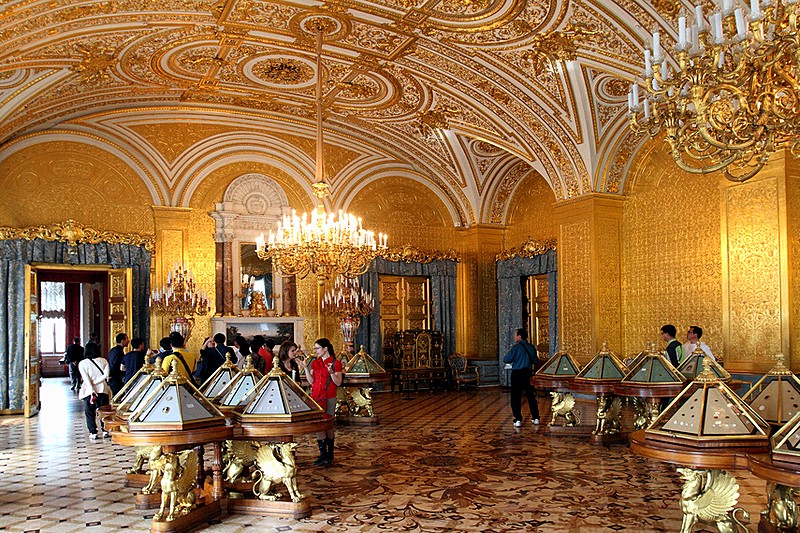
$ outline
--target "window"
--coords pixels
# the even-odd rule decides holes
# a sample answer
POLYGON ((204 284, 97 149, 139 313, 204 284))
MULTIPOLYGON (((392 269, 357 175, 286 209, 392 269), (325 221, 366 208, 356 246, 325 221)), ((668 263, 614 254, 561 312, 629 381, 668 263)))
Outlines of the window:
POLYGON ((65 315, 66 303, 64 282, 51 282, 43 281, 40 286, 41 310, 41 317, 39 325, 39 334, 40 352, 44 354, 50 354, 63 353, 66 349, 66 324, 65 315))

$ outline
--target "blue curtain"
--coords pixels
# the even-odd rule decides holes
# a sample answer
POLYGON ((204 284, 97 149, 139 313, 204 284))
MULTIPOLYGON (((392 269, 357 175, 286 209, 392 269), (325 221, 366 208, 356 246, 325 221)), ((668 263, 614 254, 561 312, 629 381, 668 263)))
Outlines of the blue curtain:
POLYGON ((0 306, 0 409, 22 410, 24 406, 24 300, 24 265, 31 263, 86 265, 109 265, 114 268, 132 268, 132 336, 147 336, 149 332, 149 292, 151 253, 143 247, 123 244, 84 244, 70 245, 64 242, 54 242, 36 239, 32 240, 12 240, 0 241, 0 303, 6 303, 0 306))
POLYGON ((378 257, 370 266, 370 270, 359 278, 361 287, 371 292, 375 300, 375 312, 362 318, 362 322, 355 339, 356 351, 360 345, 365 345, 365 349, 378 363, 383 364, 382 344, 379 315, 380 306, 379 275, 421 276, 430 277, 433 329, 442 332, 444 339, 443 354, 445 358, 455 351, 456 297, 457 262, 450 260, 438 260, 427 263, 392 262, 378 257))
POLYGON ((507 386, 505 372, 502 372, 503 365, 502 360, 504 356, 514 343, 514 334, 516 329, 526 325, 521 323, 523 314, 522 305, 522 289, 521 278, 534 275, 547 274, 548 280, 550 353, 551 357, 557 350, 558 334, 557 267, 557 255, 555 250, 551 250, 543 254, 530 258, 517 257, 497 262, 496 266, 498 289, 498 329, 499 351, 498 361, 501 371, 499 372, 501 384, 507 386))

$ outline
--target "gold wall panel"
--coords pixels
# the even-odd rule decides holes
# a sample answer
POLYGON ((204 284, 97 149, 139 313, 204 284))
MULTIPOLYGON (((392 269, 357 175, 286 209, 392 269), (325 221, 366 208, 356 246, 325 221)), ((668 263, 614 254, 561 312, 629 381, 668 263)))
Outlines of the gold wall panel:
POLYGON ((199 290, 205 292, 209 300, 209 313, 205 316, 195 316, 195 324, 189 344, 187 348, 198 354, 205 338, 211 336, 211 318, 214 314, 216 293, 216 286, 215 243, 214 239, 215 223, 205 210, 193 209, 189 214, 189 245, 187 253, 187 263, 193 274, 199 290))
MULTIPOLYGON (((596 222, 595 231, 597 258, 596 274, 597 278, 594 283, 597 288, 597 299, 595 303, 595 314, 597 318, 597 327, 596 340, 600 342, 608 342, 608 347, 619 354, 622 349, 622 328, 621 261, 621 220, 609 218, 598 218, 596 222)), ((596 344, 593 351, 598 350, 596 344)))
POLYGON ((558 261, 559 265, 559 330, 561 338, 560 347, 574 356, 585 360, 592 352, 592 335, 591 326, 593 322, 592 312, 590 259, 591 249, 590 224, 587 219, 560 225, 558 261))
POLYGON ((781 352, 781 273, 778 177, 757 178, 745 183, 725 188, 723 194, 722 218, 723 294, 725 336, 725 358, 729 368, 741 368, 743 363, 749 363, 748 367, 756 367, 760 362, 766 371, 773 365, 766 356, 781 352))
POLYGON ((555 219, 552 215, 556 198, 551 188, 537 172, 530 172, 525 180, 516 190, 510 201, 506 219, 507 223, 504 247, 507 249, 518 246, 525 242, 529 237, 534 240, 545 241, 549 239, 555 239, 558 229, 555 219))
POLYGON ((154 231, 150 192, 135 172, 125 163, 105 150, 88 144, 64 141, 52 141, 25 148, 5 159, 0 167, 0 189, 5 194, 0 211, 0 226, 24 227, 55 224, 70 219, 86 226, 106 231, 152 235, 154 231))
MULTIPOLYGON (((788 349, 787 360, 791 359, 791 368, 796 369, 800 368, 800 319, 800 161, 790 157, 786 157, 787 165, 785 189, 786 193, 787 231, 787 239, 788 249, 786 254, 788 266, 789 282, 788 286, 789 294, 784 303, 784 309, 787 313, 789 334, 788 349)), ((787 341, 784 341, 784 350, 786 350, 787 341)))
POLYGON ((678 169, 665 149, 663 141, 654 148, 648 157, 639 162, 629 178, 628 195, 623 210, 622 275, 623 321, 623 353, 627 355, 640 351, 646 340, 656 340, 661 346, 659 327, 670 322, 678 328, 678 337, 683 343, 688 325, 700 325, 704 330, 703 340, 716 352, 722 351, 722 279, 720 223, 719 207, 721 202, 720 177, 713 175, 689 175, 678 169))
POLYGON ((459 232, 457 241, 461 247, 461 259, 457 268, 457 303, 456 350, 472 358, 484 360, 495 360, 498 355, 497 329, 498 331, 497 312, 498 307, 495 257, 502 250, 503 232, 502 227, 479 225, 459 232))

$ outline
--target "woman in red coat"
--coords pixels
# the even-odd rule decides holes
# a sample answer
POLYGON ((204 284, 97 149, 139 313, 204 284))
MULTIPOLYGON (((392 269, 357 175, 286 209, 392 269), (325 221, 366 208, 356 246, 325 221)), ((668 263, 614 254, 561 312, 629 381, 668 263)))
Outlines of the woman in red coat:
MULTIPOLYGON (((305 360, 297 359, 299 366, 305 369, 306 377, 312 387, 311 396, 329 415, 335 415, 337 387, 341 385, 343 377, 341 361, 336 359, 334 349, 328 338, 320 338, 314 344, 313 348, 316 358, 312 360, 311 364, 307 365, 305 360)), ((317 438, 320 455, 314 463, 316 465, 328 465, 333 462, 334 452, 334 429, 330 428, 325 432, 317 432, 317 438)))

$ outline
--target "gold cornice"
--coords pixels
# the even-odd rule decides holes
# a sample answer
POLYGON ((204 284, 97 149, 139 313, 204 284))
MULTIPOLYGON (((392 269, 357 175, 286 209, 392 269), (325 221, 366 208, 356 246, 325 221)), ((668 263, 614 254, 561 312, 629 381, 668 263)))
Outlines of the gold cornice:
POLYGON ((434 252, 426 252, 409 245, 405 245, 398 248, 391 248, 385 252, 379 254, 379 256, 388 261, 399 262, 405 262, 410 263, 415 262, 423 264, 438 260, 450 260, 459 262, 461 258, 459 253, 453 250, 442 252, 438 251, 434 252))
POLYGON ((126 244, 136 246, 142 246, 152 253, 155 246, 155 237, 130 233, 126 234, 99 230, 81 225, 72 220, 47 226, 39 226, 23 228, 0 227, 0 240, 10 240, 19 239, 28 240, 41 239, 49 241, 57 241, 68 242, 71 246, 78 243, 93 244, 103 243, 114 244, 126 244))
POLYGON ((508 260, 516 257, 531 258, 545 253, 551 250, 557 250, 557 240, 553 239, 537 240, 539 239, 529 239, 519 247, 504 251, 496 255, 496 261, 508 260))

